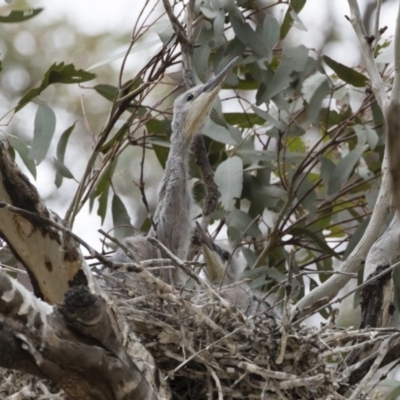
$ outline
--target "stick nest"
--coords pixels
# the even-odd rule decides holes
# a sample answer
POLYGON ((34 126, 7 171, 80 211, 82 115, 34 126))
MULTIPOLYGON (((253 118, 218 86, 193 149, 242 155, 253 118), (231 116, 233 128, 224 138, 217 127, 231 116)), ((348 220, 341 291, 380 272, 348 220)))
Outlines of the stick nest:
POLYGON ((220 296, 218 288, 211 288, 215 292, 210 294, 210 286, 207 290, 177 291, 165 294, 155 288, 146 292, 152 294, 138 294, 126 282, 109 290, 109 295, 130 329, 138 335, 142 343, 152 355, 172 390, 172 398, 209 399, 217 398, 236 399, 327 399, 336 397, 334 393, 338 388, 335 370, 328 367, 326 361, 319 356, 329 347, 320 336, 324 329, 316 329, 301 325, 296 328, 291 327, 286 335, 283 362, 276 363, 282 351, 281 347, 282 337, 281 322, 274 310, 250 317, 245 315, 220 296))

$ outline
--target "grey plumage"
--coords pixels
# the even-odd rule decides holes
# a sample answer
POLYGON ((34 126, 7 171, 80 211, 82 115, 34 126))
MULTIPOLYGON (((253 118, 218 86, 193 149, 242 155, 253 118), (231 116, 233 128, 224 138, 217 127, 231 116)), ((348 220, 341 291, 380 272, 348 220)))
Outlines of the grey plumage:
POLYGON ((275 296, 268 296, 265 300, 263 292, 252 289, 247 283, 243 283, 236 285, 231 285, 239 281, 242 277, 242 269, 237 260, 228 250, 223 249, 215 243, 213 239, 206 233, 198 223, 196 223, 198 235, 202 244, 206 273, 208 280, 215 286, 219 288, 220 293, 230 301, 235 306, 241 310, 248 316, 265 312, 271 309, 275 317, 280 318, 281 314, 274 306, 275 300, 275 296))
MULTIPOLYGON (((191 222, 190 216, 191 206, 191 191, 188 186, 188 162, 190 145, 193 137, 201 132, 207 120, 214 101, 231 69, 238 59, 235 59, 230 63, 214 78, 205 84, 189 89, 175 100, 172 125, 171 147, 159 190, 159 201, 154 216, 154 225, 147 236, 155 237, 177 256, 183 260, 186 256, 190 242, 191 222)), ((134 236, 126 239, 124 243, 131 249, 134 254, 135 261, 163 257, 141 236, 134 236)), ((161 278, 168 283, 179 284, 181 280, 178 269, 170 270, 166 269, 161 278)), ((129 262, 122 250, 118 250, 115 256, 116 260, 129 262)))

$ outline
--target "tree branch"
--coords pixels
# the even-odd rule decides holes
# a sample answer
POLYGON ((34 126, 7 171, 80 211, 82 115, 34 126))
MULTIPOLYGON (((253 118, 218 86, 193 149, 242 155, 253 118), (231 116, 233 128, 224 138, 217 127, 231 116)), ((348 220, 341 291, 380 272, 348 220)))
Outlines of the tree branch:
POLYGON ((105 301, 89 293, 84 286, 76 286, 68 292, 64 301, 58 307, 53 307, 37 298, 20 284, 3 273, 0 273, 0 313, 2 317, 2 323, 0 327, 0 348, 4 350, 0 359, 0 366, 16 369, 50 379, 62 387, 71 399, 96 399, 100 400, 129 399, 157 399, 156 390, 150 386, 143 373, 131 359, 120 343, 116 328, 109 317, 105 301))
MULTIPOLYGON (((391 203, 391 192, 390 177, 388 173, 388 148, 386 147, 381 167, 382 173, 382 180, 375 207, 371 216, 370 222, 363 236, 356 247, 342 264, 338 271, 348 273, 357 272, 362 266, 365 259, 370 249, 382 232, 384 222, 389 212, 391 203)), ((370 79, 372 90, 383 113, 385 115, 388 108, 389 102, 386 91, 386 87, 381 77, 375 61, 373 52, 371 46, 366 39, 366 34, 362 22, 360 11, 356 0, 348 0, 351 13, 351 22, 360 44, 370 79)), ((329 302, 350 280, 350 275, 339 274, 333 276, 317 287, 309 293, 297 303, 296 309, 301 310, 326 297, 329 302)), ((396 32, 399 28, 399 23, 397 23, 396 32)), ((398 70, 395 75, 398 76, 398 70)))

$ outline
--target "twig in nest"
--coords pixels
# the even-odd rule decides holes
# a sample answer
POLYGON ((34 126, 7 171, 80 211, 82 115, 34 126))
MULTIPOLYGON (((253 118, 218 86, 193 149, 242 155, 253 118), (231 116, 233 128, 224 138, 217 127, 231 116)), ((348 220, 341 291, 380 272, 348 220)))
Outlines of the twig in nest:
POLYGON ((349 400, 353 400, 357 399, 359 394, 365 389, 367 385, 371 382, 372 378, 380 366, 381 363, 385 357, 390 348, 392 342, 400 336, 399 334, 395 334, 388 338, 383 341, 378 352, 378 355, 367 374, 364 377, 357 387, 353 392, 349 399, 349 400))
POLYGON ((281 364, 283 361, 286 349, 288 336, 288 331, 290 327, 290 299, 292 288, 293 264, 295 261, 294 259, 295 255, 294 250, 292 250, 289 257, 288 270, 288 274, 287 281, 285 287, 285 296, 283 308, 282 313, 283 314, 282 319, 282 334, 280 344, 280 348, 279 355, 276 361, 277 364, 281 364))
POLYGON ((218 295, 208 283, 200 278, 181 260, 176 256, 166 247, 162 243, 156 239, 151 237, 147 237, 148 242, 153 245, 168 255, 175 266, 179 268, 194 280, 198 286, 199 286, 209 294, 211 298, 213 298, 219 302, 221 306, 222 306, 231 312, 236 318, 239 317, 244 322, 245 318, 243 314, 234 312, 230 303, 230 302, 218 295))
POLYGON ((145 192, 144 170, 144 166, 146 147, 146 131, 145 129, 143 136, 144 139, 142 145, 142 156, 140 164, 140 180, 138 185, 136 182, 134 182, 139 189, 141 194, 142 202, 144 205, 147 211, 148 217, 155 232, 157 232, 157 228, 152 215, 145 192))

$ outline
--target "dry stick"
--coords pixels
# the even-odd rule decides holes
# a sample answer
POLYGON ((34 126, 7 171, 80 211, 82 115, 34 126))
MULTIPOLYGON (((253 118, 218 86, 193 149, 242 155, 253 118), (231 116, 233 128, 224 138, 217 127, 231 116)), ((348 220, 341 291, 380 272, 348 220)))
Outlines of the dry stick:
MULTIPOLYGON (((336 303, 339 303, 359 289, 365 286, 396 268, 396 267, 400 266, 400 262, 398 262, 386 269, 380 273, 365 281, 343 296, 339 298, 333 300, 323 305, 310 313, 295 321, 292 323, 298 324, 310 316, 324 309, 325 308, 330 306, 336 303)), ((325 299, 323 298, 319 300, 323 301, 325 299)))
POLYGON ((141 194, 142 199, 142 203, 143 203, 147 211, 148 217, 155 232, 157 233, 157 227, 154 221, 152 213, 151 213, 147 198, 145 192, 144 170, 144 166, 146 147, 146 130, 144 130, 143 138, 144 138, 142 146, 142 156, 140 164, 140 179, 139 184, 138 184, 134 182, 139 189, 141 194))
POLYGON ((290 326, 290 299, 292 288, 293 265, 294 261, 295 254, 294 250, 292 250, 289 257, 288 270, 288 274, 287 281, 285 287, 285 296, 283 309, 282 328, 282 335, 281 337, 279 354, 276 362, 279 366, 283 361, 287 345, 288 333, 290 326))
POLYGON ((368 372, 356 388, 349 399, 350 400, 355 400, 358 396, 365 388, 369 383, 378 369, 380 365, 390 348, 391 343, 394 339, 399 337, 399 334, 395 334, 390 337, 384 340, 379 348, 378 355, 373 364, 368 372))
POLYGON ((171 261, 175 265, 183 271, 195 281, 202 289, 206 290, 209 295, 220 303, 220 305, 224 307, 232 313, 236 318, 239 317, 243 322, 245 319, 243 314, 234 312, 230 303, 217 294, 208 283, 197 276, 190 268, 185 265, 185 263, 176 256, 165 246, 161 242, 154 238, 148 236, 147 240, 153 245, 162 251, 170 257, 171 261))

